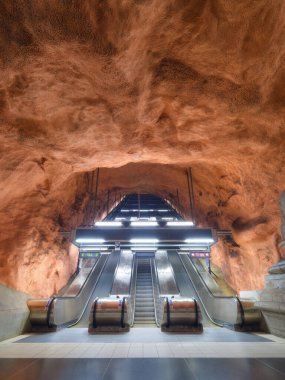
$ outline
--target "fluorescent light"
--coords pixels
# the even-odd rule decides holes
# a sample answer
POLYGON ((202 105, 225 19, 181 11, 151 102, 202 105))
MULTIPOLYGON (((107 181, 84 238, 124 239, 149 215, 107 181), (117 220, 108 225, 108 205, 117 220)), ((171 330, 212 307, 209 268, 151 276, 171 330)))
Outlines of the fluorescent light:
POLYGON ((168 221, 173 221, 173 217, 163 217, 160 219, 168 221))
POLYGON ((149 238, 149 239, 147 238, 143 239, 145 238, 134 238, 136 239, 131 239, 130 242, 135 244, 136 243, 141 243, 145 244, 152 243, 158 243, 159 241, 158 239, 152 238, 154 239, 149 238))
POLYGON ((126 220, 126 218, 124 217, 117 217, 116 216, 115 221, 126 220))
POLYGON ((155 221, 133 221, 132 223, 131 221, 131 226, 143 227, 144 225, 145 227, 152 226, 156 226, 159 224, 155 221))
POLYGON ((156 210, 153 209, 141 209, 140 212, 147 213, 148 212, 152 212, 156 210))
POLYGON ((215 241, 211 238, 190 238, 185 240, 185 243, 212 243, 215 241))
POLYGON ((160 212, 168 212, 171 210, 165 209, 160 209, 156 211, 160 212))
POLYGON ((95 223, 95 226, 106 227, 115 227, 122 226, 122 223, 119 221, 100 221, 95 223))
POLYGON ((85 247, 80 249, 80 251, 95 251, 93 250, 100 251, 107 251, 108 249, 108 247, 92 246, 88 247, 85 247))
POLYGON ((103 239, 97 238, 99 239, 93 238, 79 238, 75 240, 77 241, 75 242, 80 243, 103 243, 106 241, 103 239))
POLYGON ((121 212, 129 212, 131 210, 121 210, 121 212))
POLYGON ((182 247, 181 245, 180 250, 185 251, 208 251, 208 247, 198 247, 200 246, 192 247, 194 246, 190 247, 182 247))
POLYGON ((167 222, 167 226, 175 226, 179 227, 182 226, 180 227, 185 226, 192 226, 194 225, 193 222, 189 221, 170 221, 172 222, 167 222))
POLYGON ((131 250, 134 251, 156 251, 157 249, 157 247, 152 246, 150 247, 131 247, 131 250))

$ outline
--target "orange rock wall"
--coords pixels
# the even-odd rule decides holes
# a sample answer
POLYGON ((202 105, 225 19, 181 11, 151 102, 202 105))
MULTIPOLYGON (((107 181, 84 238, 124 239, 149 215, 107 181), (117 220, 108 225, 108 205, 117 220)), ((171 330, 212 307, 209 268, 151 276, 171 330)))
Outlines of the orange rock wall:
POLYGON ((278 196, 284 188, 285 136, 284 118, 285 80, 285 4, 283 0, 238 1, 220 0, 152 0, 146 1, 124 0, 82 0, 66 1, 17 0, 0 3, 0 282, 16 289, 41 296, 50 295, 64 284, 75 267, 76 255, 68 253, 68 243, 58 231, 90 223, 94 216, 90 173, 98 167, 106 168, 99 193, 97 216, 104 214, 103 204, 108 187, 127 192, 134 190, 155 192, 174 200, 179 188, 180 202, 188 214, 187 188, 182 168, 192 166, 198 219, 200 224, 223 228, 233 228, 235 241, 240 246, 233 255, 231 247, 216 249, 213 258, 223 269, 231 284, 237 289, 261 288, 265 269, 280 258, 275 242, 280 238, 278 196))

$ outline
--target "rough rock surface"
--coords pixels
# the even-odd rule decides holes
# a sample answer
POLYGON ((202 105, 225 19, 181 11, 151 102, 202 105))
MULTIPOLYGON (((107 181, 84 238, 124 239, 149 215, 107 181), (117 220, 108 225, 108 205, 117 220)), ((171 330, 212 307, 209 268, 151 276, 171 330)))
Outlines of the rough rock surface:
MULTIPOLYGON (((3 0, 0 5, 0 232, 0 281, 13 288, 40 296, 50 295, 66 282, 76 263, 76 253, 68 251, 68 242, 58 231, 90 223, 94 216, 91 172, 98 167, 110 168, 103 171, 99 199, 103 201, 108 187, 123 192, 136 189, 167 195, 175 201, 177 187, 182 207, 187 208, 186 182, 182 167, 193 167, 196 204, 199 224, 228 229, 232 227, 238 248, 223 240, 215 249, 214 258, 236 290, 262 288, 265 270, 281 257, 276 245, 280 235, 279 193, 284 190, 285 136, 284 118, 285 80, 285 2, 281 0, 163 0, 79 0, 67 1, 49 0, 3 0)), ((97 217, 104 211, 101 204, 97 217)))

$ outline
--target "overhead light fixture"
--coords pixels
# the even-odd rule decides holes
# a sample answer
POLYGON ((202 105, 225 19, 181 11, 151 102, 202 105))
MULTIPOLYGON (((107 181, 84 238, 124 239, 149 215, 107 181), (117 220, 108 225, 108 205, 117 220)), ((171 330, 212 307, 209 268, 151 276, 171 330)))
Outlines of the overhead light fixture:
POLYGON ((145 213, 149 212, 153 212, 156 210, 152 209, 141 209, 140 212, 145 213))
POLYGON ((152 244, 152 243, 154 244, 159 242, 159 240, 154 238, 133 238, 135 239, 131 239, 130 242, 134 244, 138 243, 138 244, 142 243, 143 244, 152 244))
POLYGON ((104 239, 96 238, 98 239, 94 238, 80 238, 76 239, 76 242, 79 243, 104 243, 105 241, 104 239))
POLYGON ((187 238, 189 239, 185 239, 185 243, 212 243, 215 241, 211 238, 187 238))
POLYGON ((168 212, 171 210, 165 209, 159 209, 156 211, 161 212, 168 212))
POLYGON ((155 221, 132 221, 131 224, 131 226, 138 227, 145 227, 156 226, 159 224, 155 221))
POLYGON ((117 217, 116 216, 115 221, 126 220, 126 218, 124 217, 117 217))
POLYGON ((190 221, 169 221, 171 222, 167 222, 167 226, 179 227, 188 226, 194 226, 194 223, 190 221))
POLYGON ((117 227, 122 226, 122 223, 119 221, 100 221, 95 223, 95 226, 102 227, 117 227))
POLYGON ((80 251, 85 251, 83 252, 90 251, 107 251, 108 249, 108 247, 92 246, 88 247, 85 247, 80 249, 80 251))
POLYGON ((174 218, 172 217, 163 217, 160 219, 167 221, 173 221, 174 218))
POLYGON ((131 247, 131 250, 134 251, 156 251, 158 248, 154 246, 149 246, 151 247, 131 247))

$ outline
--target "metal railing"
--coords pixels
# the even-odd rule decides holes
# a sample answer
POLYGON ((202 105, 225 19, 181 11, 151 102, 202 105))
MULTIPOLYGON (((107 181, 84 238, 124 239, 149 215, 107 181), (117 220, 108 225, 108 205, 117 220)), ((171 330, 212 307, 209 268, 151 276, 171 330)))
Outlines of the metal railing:
POLYGON ((157 269, 155 264, 155 260, 153 257, 151 260, 150 258, 151 274, 152 279, 153 295, 154 302, 155 318, 156 324, 159 328, 161 323, 163 311, 163 299, 160 295, 158 281, 157 269))
POLYGON ((108 257, 111 257, 108 255, 102 255, 97 262, 87 278, 86 279, 78 294, 73 297, 53 297, 52 301, 50 304, 48 312, 49 317, 48 320, 48 326, 71 326, 75 324, 80 320, 84 313, 90 299, 92 295, 94 289, 97 284, 102 272, 104 268, 108 257))
POLYGON ((188 255, 179 255, 182 263, 188 275, 203 307, 207 315, 211 322, 216 324, 220 326, 230 325, 234 326, 236 325, 241 326, 243 323, 243 319, 242 317, 243 313, 242 304, 237 297, 225 296, 215 296, 211 291, 194 265, 188 255))
POLYGON ((131 313, 132 318, 131 322, 131 326, 132 328, 134 324, 135 312, 135 303, 136 287, 137 269, 138 265, 138 261, 134 257, 133 265, 131 285, 130 297, 131 313))

